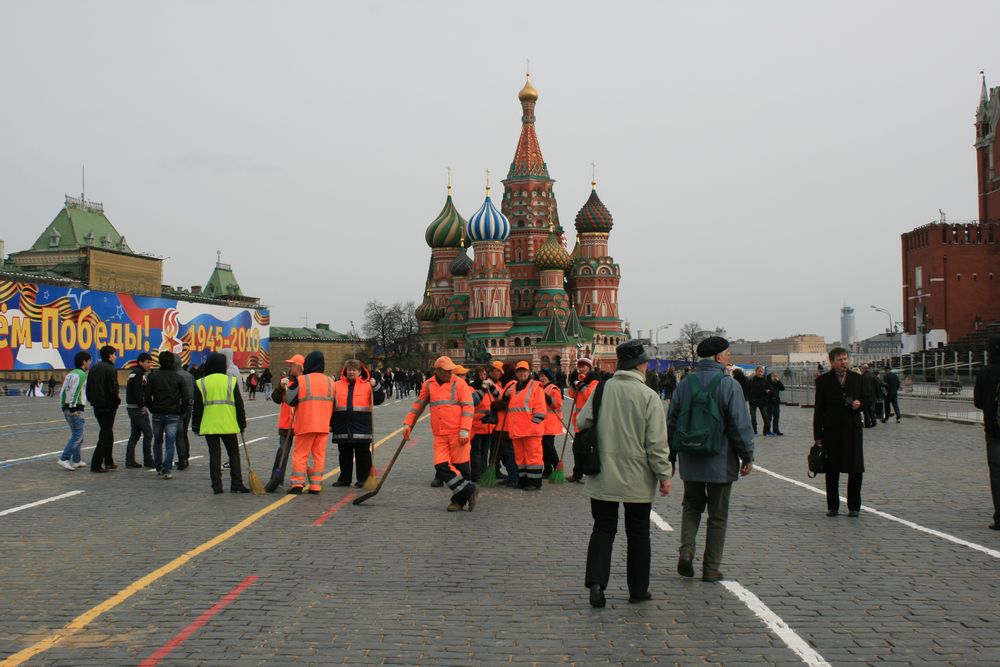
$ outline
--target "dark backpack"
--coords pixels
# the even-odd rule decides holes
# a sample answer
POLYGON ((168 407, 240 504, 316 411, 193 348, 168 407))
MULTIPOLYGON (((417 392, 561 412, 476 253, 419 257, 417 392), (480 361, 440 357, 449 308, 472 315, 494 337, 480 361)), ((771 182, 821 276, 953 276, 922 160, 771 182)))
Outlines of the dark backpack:
POLYGON ((683 453, 707 456, 714 455, 721 451, 725 442, 724 424, 717 401, 714 396, 714 392, 724 376, 720 374, 712 379, 707 387, 703 389, 696 373, 691 373, 685 381, 690 383, 690 391, 681 406, 674 436, 670 444, 672 449, 683 453))
POLYGON ((598 475, 601 469, 597 428, 600 408, 603 396, 606 381, 601 381, 597 386, 593 397, 591 426, 580 430, 574 437, 573 447, 574 467, 576 471, 586 475, 593 476, 598 475))

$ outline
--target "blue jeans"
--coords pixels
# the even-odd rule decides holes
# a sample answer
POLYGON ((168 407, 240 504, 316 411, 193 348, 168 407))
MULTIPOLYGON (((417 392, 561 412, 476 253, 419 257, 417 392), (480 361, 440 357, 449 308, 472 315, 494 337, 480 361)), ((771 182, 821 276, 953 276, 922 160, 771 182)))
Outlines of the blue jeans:
POLYGON ((153 439, 153 452, 154 464, 158 472, 166 474, 172 470, 175 451, 175 443, 177 431, 180 420, 180 415, 174 414, 162 414, 152 413, 153 439), (164 433, 166 437, 166 452, 163 451, 164 433))
POLYGON ((59 460, 69 461, 76 463, 81 462, 81 447, 83 442, 85 421, 82 411, 72 415, 69 410, 65 409, 63 411, 71 432, 69 439, 59 460))

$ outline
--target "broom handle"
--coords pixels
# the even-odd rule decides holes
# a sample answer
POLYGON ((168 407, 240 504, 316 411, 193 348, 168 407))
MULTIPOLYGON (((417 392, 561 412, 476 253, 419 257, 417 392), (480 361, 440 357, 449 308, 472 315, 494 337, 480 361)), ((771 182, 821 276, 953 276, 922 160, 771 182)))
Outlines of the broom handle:
POLYGON ((496 466, 500 456, 500 451, 502 444, 502 438, 499 434, 504 432, 503 429, 505 425, 507 417, 509 413, 509 404, 507 409, 504 412, 503 421, 499 424, 499 428, 494 430, 493 439, 491 446, 495 445, 493 453, 491 457, 490 466, 492 469, 496 466))
POLYGON ((573 409, 575 408, 575 397, 571 406, 570 414, 568 415, 566 423, 564 425, 565 431, 564 442, 563 442, 559 460, 561 462, 563 461, 566 447, 570 433, 570 427, 572 420, 573 409))
POLYGON ((240 439, 242 443, 245 454, 247 461, 248 467, 248 471, 252 470, 252 466, 248 449, 247 444, 246 444, 243 431, 240 431, 240 439))

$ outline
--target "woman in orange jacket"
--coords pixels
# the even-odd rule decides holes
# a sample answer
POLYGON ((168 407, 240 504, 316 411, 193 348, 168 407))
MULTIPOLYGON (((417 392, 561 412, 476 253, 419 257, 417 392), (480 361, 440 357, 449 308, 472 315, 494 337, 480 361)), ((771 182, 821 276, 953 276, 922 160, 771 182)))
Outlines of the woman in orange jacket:
POLYGON ((506 429, 512 441, 518 474, 518 487, 527 490, 536 490, 541 488, 543 470, 542 439, 544 428, 543 424, 546 414, 544 392, 539 381, 530 379, 530 365, 525 361, 519 361, 515 367, 515 381, 506 387, 500 403, 507 413, 506 422, 506 429))
POLYGON ((539 379, 543 389, 546 406, 546 415, 543 424, 543 434, 542 441, 544 469, 543 474, 543 479, 548 479, 559 462, 559 455, 555 446, 555 437, 564 433, 562 417, 563 399, 561 388, 555 384, 555 373, 549 369, 542 369, 539 379))

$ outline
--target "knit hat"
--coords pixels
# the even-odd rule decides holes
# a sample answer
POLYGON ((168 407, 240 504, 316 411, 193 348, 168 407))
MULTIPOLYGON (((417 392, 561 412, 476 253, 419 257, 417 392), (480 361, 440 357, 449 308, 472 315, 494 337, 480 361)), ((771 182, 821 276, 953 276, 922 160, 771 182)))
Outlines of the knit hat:
POLYGON ((624 370, 631 369, 650 360, 641 341, 636 339, 632 339, 619 344, 616 348, 616 353, 618 360, 618 368, 624 370))

